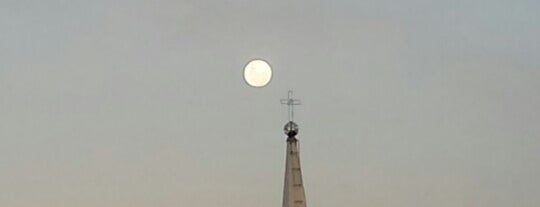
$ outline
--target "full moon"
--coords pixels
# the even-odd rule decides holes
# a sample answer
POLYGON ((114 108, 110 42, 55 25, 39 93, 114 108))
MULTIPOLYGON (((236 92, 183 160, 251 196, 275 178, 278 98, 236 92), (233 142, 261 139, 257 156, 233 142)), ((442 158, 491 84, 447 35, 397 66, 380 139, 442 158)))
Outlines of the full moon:
POLYGON ((245 66, 244 71, 244 78, 247 84, 253 87, 263 87, 267 85, 270 81, 272 77, 272 70, 270 66, 266 61, 259 59, 254 59, 256 60, 252 60, 245 66))

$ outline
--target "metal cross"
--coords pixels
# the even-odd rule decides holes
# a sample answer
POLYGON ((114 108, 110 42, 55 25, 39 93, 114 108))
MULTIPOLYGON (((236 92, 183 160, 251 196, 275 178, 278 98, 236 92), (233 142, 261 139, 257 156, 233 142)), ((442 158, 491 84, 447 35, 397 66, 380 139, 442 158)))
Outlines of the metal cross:
POLYGON ((288 98, 286 99, 281 99, 281 104, 283 104, 288 105, 289 119, 289 121, 293 121, 294 117, 294 111, 293 106, 296 105, 300 105, 301 103, 302 102, 298 99, 293 99, 292 96, 293 93, 292 90, 289 90, 288 93, 288 98))

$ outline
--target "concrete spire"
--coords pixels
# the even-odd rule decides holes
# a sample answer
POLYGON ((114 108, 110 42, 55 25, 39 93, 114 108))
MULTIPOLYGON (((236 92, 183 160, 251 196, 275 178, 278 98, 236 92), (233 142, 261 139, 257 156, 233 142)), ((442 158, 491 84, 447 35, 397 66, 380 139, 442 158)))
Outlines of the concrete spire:
POLYGON ((282 99, 280 103, 288 105, 289 111, 289 122, 286 123, 284 127, 284 132, 287 136, 287 141, 285 175, 284 183, 283 200, 283 207, 306 207, 306 201, 301 170, 299 154, 299 143, 297 138, 295 137, 298 133, 299 129, 297 124, 293 120, 293 105, 299 105, 301 100, 293 99, 292 96, 292 91, 289 91, 287 99, 282 99))
POLYGON ((306 202, 303 182, 301 169, 300 162, 298 140, 295 136, 298 132, 298 127, 295 122, 289 121, 284 128, 285 133, 288 135, 287 141, 286 160, 286 164, 284 184, 283 201, 283 207, 306 207, 306 202))

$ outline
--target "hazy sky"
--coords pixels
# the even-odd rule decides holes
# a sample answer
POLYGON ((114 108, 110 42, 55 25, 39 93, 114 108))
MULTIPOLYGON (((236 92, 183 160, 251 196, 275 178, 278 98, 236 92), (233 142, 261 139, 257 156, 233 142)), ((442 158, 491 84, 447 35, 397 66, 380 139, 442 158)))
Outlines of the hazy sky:
POLYGON ((499 0, 397 1, 379 0, 306 1, 225 1, 40 1, 0 0, 0 207, 148 207, 153 206, 210 207, 275 207, 281 205, 286 138, 281 129, 287 119, 286 108, 278 103, 291 88, 304 103, 295 113, 300 129, 301 155, 308 206, 377 207, 536 207, 540 201, 540 12, 540 0, 499 0), (248 60, 258 57, 267 59, 275 69, 271 84, 261 89, 249 88, 242 79, 242 69, 248 60))

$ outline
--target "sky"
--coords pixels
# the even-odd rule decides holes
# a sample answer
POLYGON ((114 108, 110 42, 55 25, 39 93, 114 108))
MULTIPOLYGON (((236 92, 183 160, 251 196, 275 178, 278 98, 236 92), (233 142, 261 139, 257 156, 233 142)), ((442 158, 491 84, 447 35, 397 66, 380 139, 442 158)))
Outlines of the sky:
POLYGON ((223 207, 269 207, 281 205, 285 154, 285 137, 282 128, 287 120, 287 108, 279 103, 290 88, 303 104, 295 109, 295 119, 300 127, 301 158, 308 206, 439 207, 504 207, 508 206, 533 207, 540 202, 540 0, 512 0, 393 1, 389 0, 282 1, 237 0, 207 1, 146 1, 0 0, 0 206, 21 207, 137 207, 160 206, 223 207), (244 65, 252 58, 263 58, 272 65, 274 75, 269 85, 263 88, 248 87, 242 77, 244 65))

